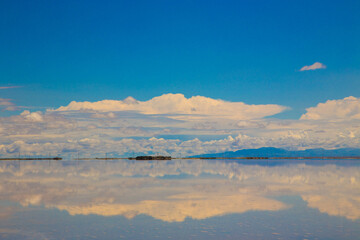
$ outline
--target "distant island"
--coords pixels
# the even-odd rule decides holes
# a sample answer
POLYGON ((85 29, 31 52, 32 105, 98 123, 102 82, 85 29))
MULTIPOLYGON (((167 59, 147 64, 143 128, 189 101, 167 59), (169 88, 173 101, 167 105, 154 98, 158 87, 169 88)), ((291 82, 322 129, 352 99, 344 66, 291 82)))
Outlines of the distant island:
POLYGON ((130 160, 170 160, 172 159, 171 156, 138 156, 134 158, 132 157, 127 158, 130 160))
POLYGON ((344 157, 349 158, 360 158, 360 149, 354 148, 342 148, 338 149, 328 150, 322 148, 310 149, 296 151, 292 151, 279 148, 269 147, 262 147, 264 148, 252 149, 245 149, 236 151, 232 151, 220 153, 214 153, 198 155, 193 156, 189 156, 189 158, 236 158, 340 158, 344 157))

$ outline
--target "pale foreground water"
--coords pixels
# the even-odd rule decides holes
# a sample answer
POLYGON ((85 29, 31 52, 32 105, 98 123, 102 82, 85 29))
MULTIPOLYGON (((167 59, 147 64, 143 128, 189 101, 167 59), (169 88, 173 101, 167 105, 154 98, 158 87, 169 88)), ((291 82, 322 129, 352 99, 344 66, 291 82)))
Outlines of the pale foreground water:
POLYGON ((360 239, 360 161, 322 161, 283 161, 277 160, 269 161, 183 160, 161 161, 93 161, 16 161, 0 162, 0 239, 244 239, 360 239))

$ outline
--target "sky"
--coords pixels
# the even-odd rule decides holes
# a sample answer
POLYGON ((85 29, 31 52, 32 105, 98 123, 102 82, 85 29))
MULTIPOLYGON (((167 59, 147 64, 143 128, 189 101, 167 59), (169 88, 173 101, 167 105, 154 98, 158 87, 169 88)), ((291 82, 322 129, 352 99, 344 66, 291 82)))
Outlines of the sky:
POLYGON ((131 152, 172 154, 183 155, 266 146, 300 149, 318 147, 328 148, 359 147, 360 127, 360 1, 355 1, 106 1, 14 1, 0 2, 0 150, 1 155, 24 153, 39 154, 46 151, 62 154, 80 151, 97 153, 106 151, 115 154, 125 155, 131 152))

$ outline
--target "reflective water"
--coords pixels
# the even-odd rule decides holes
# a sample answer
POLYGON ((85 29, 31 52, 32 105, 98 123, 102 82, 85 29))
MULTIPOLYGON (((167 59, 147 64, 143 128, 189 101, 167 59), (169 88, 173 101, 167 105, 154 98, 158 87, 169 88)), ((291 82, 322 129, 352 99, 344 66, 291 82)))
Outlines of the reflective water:
POLYGON ((0 239, 360 239, 360 161, 260 161, 190 160, 154 161, 97 161, 18 161, 0 162, 0 239))

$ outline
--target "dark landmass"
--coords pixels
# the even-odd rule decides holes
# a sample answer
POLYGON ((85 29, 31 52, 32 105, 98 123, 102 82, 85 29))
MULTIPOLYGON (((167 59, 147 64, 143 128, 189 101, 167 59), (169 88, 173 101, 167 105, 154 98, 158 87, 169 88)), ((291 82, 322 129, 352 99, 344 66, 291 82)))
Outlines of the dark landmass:
POLYGON ((289 151, 284 149, 269 147, 263 147, 265 148, 251 149, 247 149, 230 152, 207 154, 198 155, 189 157, 189 158, 214 159, 234 158, 241 159, 247 159, 254 158, 259 159, 264 158, 268 158, 289 159, 310 159, 314 158, 335 159, 347 158, 350 159, 360 159, 360 149, 352 148, 345 148, 330 150, 320 148, 316 149, 310 149, 298 151, 289 151))
POLYGON ((62 158, 61 157, 47 158, 43 158, 39 157, 41 158, 0 158, 0 161, 11 160, 9 161, 14 160, 62 160, 62 158))
POLYGON ((172 159, 171 156, 138 156, 134 158, 127 158, 130 160, 170 160, 172 159))

